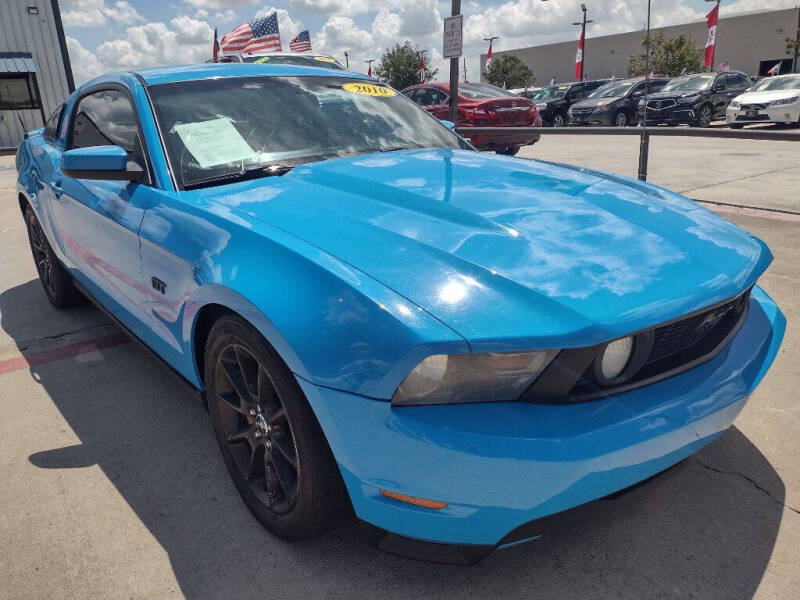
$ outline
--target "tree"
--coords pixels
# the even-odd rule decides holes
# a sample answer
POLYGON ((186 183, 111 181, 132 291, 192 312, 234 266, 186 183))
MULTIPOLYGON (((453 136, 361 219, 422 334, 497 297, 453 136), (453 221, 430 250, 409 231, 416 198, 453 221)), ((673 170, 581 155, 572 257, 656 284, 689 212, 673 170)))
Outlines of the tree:
POLYGON ((527 87, 532 85, 536 79, 534 72, 518 57, 514 55, 502 55, 492 60, 489 67, 482 75, 488 83, 508 89, 513 88, 527 87))
MULTIPOLYGON (((650 71, 655 73, 674 77, 679 75, 684 71, 688 73, 702 71, 704 64, 704 50, 699 47, 691 34, 684 33, 666 38, 663 31, 651 35, 650 71)), ((631 54, 628 59, 628 76, 646 75, 646 54, 631 54)), ((647 38, 643 36, 642 43, 646 53, 647 46, 647 38)))
MULTIPOLYGON (((375 70, 376 77, 380 80, 399 90, 420 83, 419 65, 421 53, 412 47, 410 41, 406 41, 403 45, 397 44, 391 49, 387 48, 375 70)), ((436 77, 439 69, 432 69, 428 58, 423 53, 424 79, 428 81, 436 77)))

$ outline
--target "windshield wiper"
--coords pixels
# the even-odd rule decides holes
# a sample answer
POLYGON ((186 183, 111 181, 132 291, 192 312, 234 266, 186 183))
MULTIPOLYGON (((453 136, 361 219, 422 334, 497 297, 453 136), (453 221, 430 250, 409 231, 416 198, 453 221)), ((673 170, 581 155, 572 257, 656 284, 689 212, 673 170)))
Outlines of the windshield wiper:
POLYGON ((281 176, 292 170, 294 166, 277 163, 273 163, 266 165, 262 165, 256 168, 243 170, 222 175, 195 180, 188 183, 184 184, 184 189, 193 189, 244 180, 275 176, 281 176))

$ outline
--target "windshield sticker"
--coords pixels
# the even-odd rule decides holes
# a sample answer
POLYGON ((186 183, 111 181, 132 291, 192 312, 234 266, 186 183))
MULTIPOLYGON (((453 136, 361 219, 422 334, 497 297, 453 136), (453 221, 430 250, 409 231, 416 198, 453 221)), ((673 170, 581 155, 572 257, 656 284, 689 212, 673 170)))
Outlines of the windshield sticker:
POLYGON ((265 63, 269 61, 270 59, 270 57, 266 56, 259 58, 255 61, 255 64, 265 63))
POLYGON ((255 153, 233 124, 229 118, 224 117, 207 121, 174 125, 173 129, 179 135, 185 146, 197 161, 201 169, 239 161, 253 157, 255 153))
POLYGON ((314 59, 318 61, 330 63, 334 63, 335 59, 331 57, 325 56, 315 56, 314 59))
POLYGON ((378 85, 359 83, 347 83, 342 86, 342 89, 351 93, 379 97, 390 97, 396 95, 396 91, 390 88, 384 86, 378 85))

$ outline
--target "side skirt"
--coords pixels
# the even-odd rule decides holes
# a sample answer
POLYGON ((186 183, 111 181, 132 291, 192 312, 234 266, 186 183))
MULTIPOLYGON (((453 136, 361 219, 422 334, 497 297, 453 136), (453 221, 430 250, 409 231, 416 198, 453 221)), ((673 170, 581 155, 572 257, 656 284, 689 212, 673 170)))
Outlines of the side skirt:
POLYGON ((152 357, 165 367, 168 372, 176 379, 189 394, 204 406, 206 406, 205 397, 205 393, 197 388, 185 378, 137 336, 131 331, 109 311, 85 288, 73 279, 73 285, 102 313, 152 357))

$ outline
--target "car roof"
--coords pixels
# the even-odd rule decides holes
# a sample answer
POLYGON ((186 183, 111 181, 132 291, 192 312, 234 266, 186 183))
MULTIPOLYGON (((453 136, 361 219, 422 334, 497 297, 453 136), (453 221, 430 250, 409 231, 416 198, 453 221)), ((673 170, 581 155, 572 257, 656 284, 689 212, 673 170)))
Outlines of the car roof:
POLYGON ((184 81, 229 77, 262 76, 327 76, 348 77, 372 80, 363 74, 323 68, 292 65, 277 65, 253 63, 205 63, 199 64, 176 66, 155 67, 134 71, 149 85, 154 85, 184 81))

